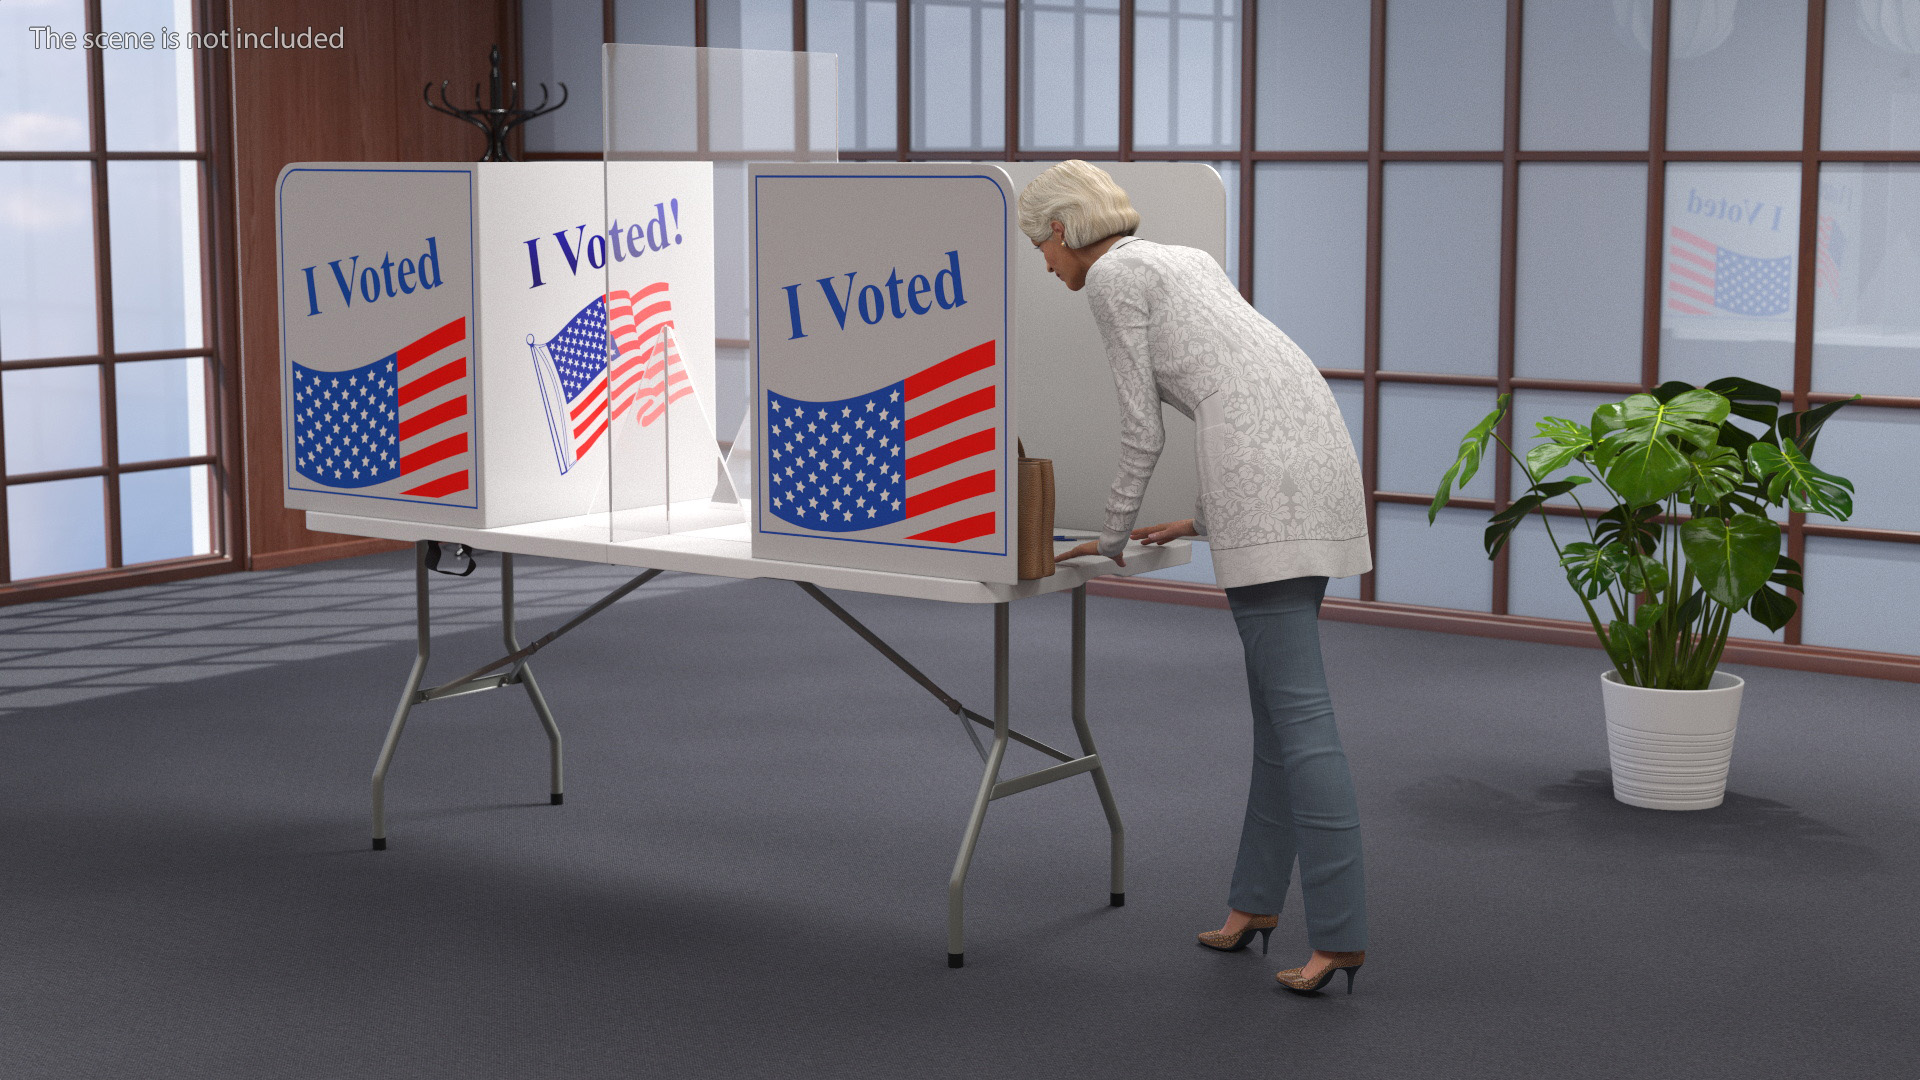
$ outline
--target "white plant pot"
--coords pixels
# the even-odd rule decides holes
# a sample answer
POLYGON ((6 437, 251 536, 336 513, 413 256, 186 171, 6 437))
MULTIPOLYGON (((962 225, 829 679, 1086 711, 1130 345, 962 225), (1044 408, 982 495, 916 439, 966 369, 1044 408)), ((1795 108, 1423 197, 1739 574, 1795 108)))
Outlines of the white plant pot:
POLYGON ((1601 676, 1615 799, 1630 805, 1663 810, 1696 810, 1719 806, 1723 800, 1745 680, 1724 672, 1715 672, 1706 690, 1667 690, 1636 687, 1621 682, 1616 672, 1610 669, 1601 676))

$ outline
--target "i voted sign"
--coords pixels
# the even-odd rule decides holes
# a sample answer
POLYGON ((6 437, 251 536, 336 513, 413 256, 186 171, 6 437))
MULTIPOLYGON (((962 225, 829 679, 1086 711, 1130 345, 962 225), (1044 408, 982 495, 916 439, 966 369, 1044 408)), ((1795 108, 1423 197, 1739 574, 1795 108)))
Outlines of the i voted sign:
POLYGON ((755 467, 753 538, 755 556, 985 581, 1014 582, 1012 315, 1010 285, 1014 193, 1004 171, 993 166, 874 163, 855 165, 769 165, 750 168, 754 314, 753 394, 755 467))

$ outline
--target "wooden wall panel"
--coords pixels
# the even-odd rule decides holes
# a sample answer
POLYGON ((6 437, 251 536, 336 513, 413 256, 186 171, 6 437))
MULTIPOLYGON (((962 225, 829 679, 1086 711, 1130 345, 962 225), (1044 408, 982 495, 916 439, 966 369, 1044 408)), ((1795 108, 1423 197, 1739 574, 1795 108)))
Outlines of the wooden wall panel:
POLYGON ((426 83, 446 79, 470 101, 474 82, 487 83, 489 46, 500 44, 505 67, 518 58, 512 0, 232 0, 232 23, 239 28, 343 28, 345 44, 341 50, 275 51, 233 50, 233 129, 242 344, 241 379, 243 441, 246 458, 247 565, 261 569, 357 553, 395 545, 308 531, 302 513, 285 509, 282 496, 279 329, 275 265, 274 181, 282 167, 297 160, 456 161, 477 159, 484 151, 484 138, 470 126, 427 109, 419 94, 426 83))

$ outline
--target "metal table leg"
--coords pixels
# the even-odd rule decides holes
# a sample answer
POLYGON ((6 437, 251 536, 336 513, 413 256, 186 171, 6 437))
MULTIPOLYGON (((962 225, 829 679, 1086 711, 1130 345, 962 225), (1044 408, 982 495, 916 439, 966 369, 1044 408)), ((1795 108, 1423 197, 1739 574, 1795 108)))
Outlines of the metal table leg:
MULTIPOLYGON (((528 660, 521 660, 514 673, 523 684, 550 742, 551 804, 560 806, 564 801, 562 736, 532 671, 528 660)), ((502 552, 502 611, 504 644, 510 655, 522 650, 516 634, 513 583, 513 554, 502 552)))
POLYGON ((964 885, 988 805, 996 796, 1000 768, 1009 737, 1010 649, 1009 603, 995 604, 994 617, 994 690, 993 735, 979 790, 966 827, 949 885, 948 965, 952 968, 962 967, 964 963, 964 885))
MULTIPOLYGON (((1072 718, 1083 756, 1097 756, 1086 717, 1086 589, 1084 583, 1072 591, 1072 637, 1071 704, 1072 718)), ((1102 763, 1091 770, 1094 785, 1110 828, 1111 839, 1110 906, 1124 906, 1124 829, 1102 763)))
POLYGON ((418 701, 418 691, 430 654, 431 630, 427 578, 428 541, 418 541, 416 545, 415 583, 416 587, 416 656, 374 770, 372 782, 372 850, 384 850, 387 844, 384 817, 384 792, 385 778, 411 710, 418 701))

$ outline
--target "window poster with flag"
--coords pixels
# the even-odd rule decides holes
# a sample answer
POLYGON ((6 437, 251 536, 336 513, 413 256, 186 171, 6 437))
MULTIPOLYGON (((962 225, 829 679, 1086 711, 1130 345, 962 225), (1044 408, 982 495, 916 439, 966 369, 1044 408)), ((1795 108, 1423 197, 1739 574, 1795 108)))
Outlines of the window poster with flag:
POLYGON ((755 556, 983 581, 1015 582, 1014 535, 1011 265, 1015 192, 1004 171, 992 165, 865 164, 754 166, 749 175, 753 261, 754 550, 755 556))
MULTIPOLYGON (((1663 259, 1664 281, 1661 300, 1663 323, 1681 337, 1728 340, 1791 339, 1796 304, 1799 202, 1797 171, 1784 174, 1775 167, 1716 163, 1670 165, 1667 177, 1663 259)), ((1832 247, 1822 247, 1823 266, 1838 254, 1832 247)))
POLYGON ((698 402, 714 399, 712 165, 698 162, 544 162, 456 164, 301 164, 283 171, 278 202, 288 507, 485 528, 575 518, 583 531, 611 535, 611 514, 658 514, 677 489, 713 499, 716 443, 698 402))

